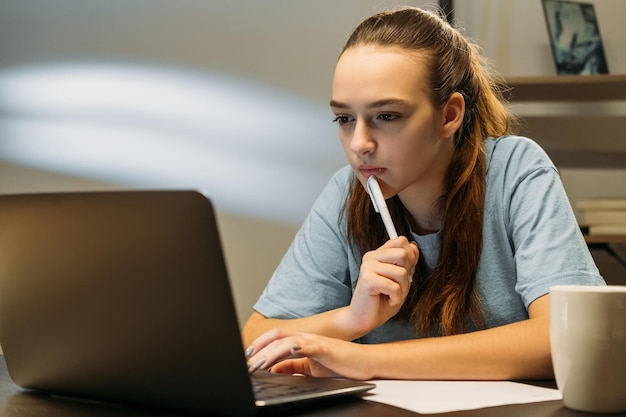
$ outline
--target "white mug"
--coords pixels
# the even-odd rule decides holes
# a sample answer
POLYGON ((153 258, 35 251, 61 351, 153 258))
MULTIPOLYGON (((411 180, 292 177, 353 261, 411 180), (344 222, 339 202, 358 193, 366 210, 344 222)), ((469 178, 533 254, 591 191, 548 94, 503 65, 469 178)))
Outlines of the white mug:
POLYGON ((590 412, 626 412, 626 286, 555 286, 550 288, 550 337, 552 358, 556 381, 566 407, 574 410, 590 412))

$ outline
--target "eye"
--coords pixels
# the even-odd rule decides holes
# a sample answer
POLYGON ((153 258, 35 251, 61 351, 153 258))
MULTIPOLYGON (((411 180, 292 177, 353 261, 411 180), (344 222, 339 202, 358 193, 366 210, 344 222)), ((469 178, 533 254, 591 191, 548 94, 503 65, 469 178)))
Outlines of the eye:
POLYGON ((338 115, 334 120, 333 118, 333 123, 337 123, 339 125, 343 125, 350 122, 354 120, 352 117, 343 115, 338 115))
POLYGON ((385 121, 391 121, 396 120, 399 116, 395 114, 383 113, 378 115, 378 119, 385 121))

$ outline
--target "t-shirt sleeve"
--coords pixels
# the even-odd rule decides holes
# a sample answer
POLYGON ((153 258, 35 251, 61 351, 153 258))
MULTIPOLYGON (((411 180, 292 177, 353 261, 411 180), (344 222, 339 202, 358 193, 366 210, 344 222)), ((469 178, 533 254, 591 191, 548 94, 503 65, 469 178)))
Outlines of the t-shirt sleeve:
POLYGON ((527 308, 534 300, 548 293, 550 286, 562 284, 603 285, 604 281, 600 275, 585 242, 564 189, 558 173, 543 151, 536 145, 522 150, 526 154, 519 157, 529 164, 519 171, 511 192, 509 211, 509 235, 512 240, 517 275, 516 290, 527 308))
POLYGON ((350 274, 351 252, 345 237, 345 223, 341 220, 340 213, 351 177, 345 168, 334 176, 317 199, 299 231, 254 307, 256 311, 267 317, 286 319, 304 317, 348 305, 352 295, 352 281, 350 274))

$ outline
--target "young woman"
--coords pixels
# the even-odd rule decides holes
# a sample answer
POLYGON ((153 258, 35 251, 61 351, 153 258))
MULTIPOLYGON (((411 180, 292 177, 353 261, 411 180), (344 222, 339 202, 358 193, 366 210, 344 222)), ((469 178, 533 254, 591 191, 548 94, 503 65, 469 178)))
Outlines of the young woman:
POLYGON ((516 122, 503 103, 498 86, 473 45, 435 14, 412 7, 376 14, 360 24, 350 36, 338 60, 334 76, 331 105, 350 166, 338 171, 323 191, 255 307, 243 331, 251 372, 258 370, 363 379, 512 379, 552 377, 549 338, 549 286, 557 284, 604 285, 579 229, 554 165, 534 141, 510 135, 516 122), (378 179, 400 236, 389 240, 379 216, 374 210, 364 185, 372 174, 378 179))

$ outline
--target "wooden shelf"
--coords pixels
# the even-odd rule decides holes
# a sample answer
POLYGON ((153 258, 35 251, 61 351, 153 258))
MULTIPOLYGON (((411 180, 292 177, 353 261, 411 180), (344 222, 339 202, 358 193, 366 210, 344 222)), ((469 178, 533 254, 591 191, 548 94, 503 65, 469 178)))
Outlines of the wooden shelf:
POLYGON ((607 101, 626 100, 626 75, 607 75, 577 76, 528 77, 513 77, 506 80, 507 85, 511 88, 506 97, 511 101, 539 102, 552 101, 607 101))
POLYGON ((545 149, 558 167, 581 168, 621 169, 626 167, 626 133, 626 115, 622 116, 582 116, 578 115, 574 117, 562 116, 527 116, 521 115, 522 121, 520 128, 520 134, 534 139, 545 149))
POLYGON ((585 234, 584 236, 586 243, 591 244, 600 244, 621 243, 626 243, 626 235, 591 235, 585 234))
MULTIPOLYGON (((537 141, 546 151, 558 167, 577 168, 626 168, 626 113, 622 114, 620 109, 617 114, 583 113, 568 115, 552 114, 548 111, 544 114, 524 114, 521 106, 518 115, 522 120, 520 133, 537 141)), ((510 103, 595 103, 626 102, 626 75, 596 75, 586 76, 511 77, 505 81, 510 88, 506 96, 510 103)))

